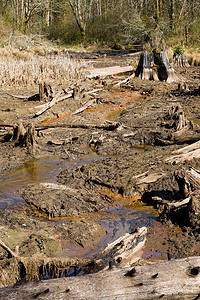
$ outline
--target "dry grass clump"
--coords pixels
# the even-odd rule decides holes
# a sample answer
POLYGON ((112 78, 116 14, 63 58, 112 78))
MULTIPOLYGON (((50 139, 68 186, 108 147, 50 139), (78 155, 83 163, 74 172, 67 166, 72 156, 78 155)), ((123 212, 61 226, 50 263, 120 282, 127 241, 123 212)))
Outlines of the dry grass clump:
POLYGON ((59 257, 61 258, 54 257, 50 258, 51 257, 45 257, 41 252, 40 254, 36 254, 30 258, 31 257, 22 257, 18 258, 14 257, 8 259, 6 258, 0 261, 0 288, 2 288, 14 284, 19 281, 23 279, 27 281, 37 281, 41 280, 45 277, 50 279, 54 278, 58 278, 65 277, 68 270, 71 265, 75 267, 80 268, 88 264, 89 260, 85 259, 78 258, 59 257))
POLYGON ((43 56, 35 54, 33 51, 26 51, 14 50, 8 47, 1 49, 0 50, 0 86, 4 87, 7 86, 26 86, 38 84, 42 80, 49 80, 58 84, 62 84, 68 80, 80 79, 83 75, 82 69, 85 67, 84 61, 72 59, 67 53, 63 54, 55 55, 45 55, 43 56))
MULTIPOLYGON (((186 48, 185 52, 188 62, 191 66, 200 66, 200 49, 192 49, 186 48)), ((172 47, 169 47, 166 51, 169 59, 171 63, 172 61, 173 63, 173 59, 174 49, 172 47)))
POLYGON ((196 49, 195 50, 193 49, 189 49, 185 51, 187 52, 185 53, 187 58, 190 65, 195 66, 200 66, 200 51, 196 49))

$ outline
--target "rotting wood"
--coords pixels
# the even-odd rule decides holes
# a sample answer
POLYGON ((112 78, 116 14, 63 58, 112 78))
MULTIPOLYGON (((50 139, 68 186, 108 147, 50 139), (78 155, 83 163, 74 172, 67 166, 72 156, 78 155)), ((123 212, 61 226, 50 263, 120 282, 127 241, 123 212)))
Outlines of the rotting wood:
POLYGON ((99 89, 95 89, 87 92, 85 93, 89 95, 90 94, 96 93, 103 90, 102 88, 97 88, 99 89))
POLYGON ((115 84, 115 86, 119 86, 126 83, 131 79, 135 77, 135 73, 134 73, 127 78, 115 84))
POLYGON ((153 300, 164 299, 169 300, 173 299, 180 300, 193 300, 199 298, 200 288, 200 256, 193 256, 193 257, 171 260, 166 262, 121 269, 115 268, 93 274, 81 276, 64 278, 49 280, 45 280, 38 282, 32 282, 21 284, 19 289, 15 286, 11 286, 0 290, 0 298, 5 300, 12 299, 18 300, 25 299, 30 299, 32 295, 44 291, 49 289, 48 293, 44 294, 44 299, 55 299, 59 300, 64 299, 80 299, 84 300, 93 299, 119 299, 130 300, 135 299, 140 300, 149 299, 153 300))
POLYGON ((196 150, 200 148, 200 140, 196 142, 191 144, 192 145, 186 146, 184 147, 179 149, 172 152, 174 154, 186 154, 191 151, 196 150))
POLYGON ((185 91, 185 92, 189 91, 189 90, 188 86, 186 82, 180 82, 182 83, 178 83, 178 91, 185 91))
POLYGON ((36 146, 36 141, 35 128, 33 124, 31 123, 30 123, 27 128, 26 137, 25 143, 26 147, 28 147, 30 154, 34 155, 36 146))
POLYGON ((111 122, 113 123, 99 125, 97 124, 77 124, 61 123, 47 124, 43 124, 37 125, 35 126, 35 130, 38 131, 45 130, 51 128, 74 128, 91 129, 96 129, 111 130, 111 131, 115 129, 119 126, 119 124, 115 122, 111 122))
POLYGON ((190 128, 188 124, 187 126, 185 126, 179 130, 174 132, 170 134, 170 140, 172 141, 177 139, 181 137, 183 134, 184 133, 188 130, 190 130, 188 129, 190 128))
POLYGON ((145 227, 141 227, 143 228, 136 228, 135 232, 131 234, 127 233, 113 242, 107 245, 107 246, 98 259, 99 260, 95 260, 95 265, 97 265, 102 269, 107 269, 107 268, 115 265, 116 266, 122 268, 130 266, 141 258, 143 253, 143 249, 146 241, 147 228, 145 227))
POLYGON ((191 168, 188 170, 182 167, 177 170, 174 172, 175 178, 179 186, 179 194, 185 198, 189 196, 190 194, 196 190, 200 190, 200 171, 195 169, 191 168))
POLYGON ((43 84, 44 94, 47 99, 51 99, 54 98, 56 94, 56 90, 55 89, 50 82, 46 81, 44 81, 43 84))
POLYGON ((31 100, 39 100, 39 94, 31 95, 32 96, 17 95, 11 94, 7 92, 6 94, 14 98, 20 99, 24 99, 25 101, 25 99, 29 100, 33 99, 31 100))
MULTIPOLYGON (((42 106, 36 106, 42 108, 37 112, 35 113, 35 117, 36 117, 42 114, 47 110, 53 106, 55 104, 59 102, 67 99, 72 97, 74 98, 76 93, 76 98, 77 96, 78 91, 79 93, 79 89, 78 88, 74 88, 74 89, 67 92, 65 90, 65 94, 63 96, 63 90, 57 93, 51 100, 51 101, 46 104, 40 105, 42 106)), ((82 107, 76 110, 72 115, 74 114, 74 115, 79 113, 83 111, 94 102, 95 102, 95 99, 91 100, 82 107)), ((85 94, 91 95, 97 96, 93 94, 95 93, 102 90, 103 89, 94 89, 96 90, 89 91, 85 94)))
POLYGON ((40 102, 43 102, 44 100, 44 82, 40 82, 39 87, 39 98, 40 102))
MULTIPOLYGON (((8 127, 12 127, 13 128, 13 132, 8 132, 7 135, 8 136, 4 135, 5 138, 2 139, 2 142, 9 141, 14 141, 16 146, 18 146, 18 145, 27 147, 30 153, 30 154, 34 154, 35 150, 36 143, 35 128, 33 124, 31 123, 27 124, 23 124, 20 120, 20 122, 13 124, 7 123, 8 127)), ((4 124, 0 124, 0 125, 0 126, 4 124)))
POLYGON ((188 153, 183 153, 171 156, 165 159, 165 162, 167 162, 175 164, 186 161, 189 161, 195 158, 200 158, 200 148, 198 148, 198 149, 190 151, 186 152, 188 153))
POLYGON ((182 200, 183 201, 178 201, 170 203, 167 204, 168 208, 171 209, 178 208, 183 206, 189 203, 191 199, 191 197, 188 197, 182 200))
POLYGON ((78 109, 74 112, 71 114, 74 115, 79 114, 80 113, 87 109, 87 108, 95 102, 96 102, 96 99, 93 99, 88 102, 83 106, 78 109))
POLYGON ((13 127, 14 125, 14 123, 4 122, 0 122, 0 127, 13 127))
MULTIPOLYGON (((119 127, 119 123, 115 122, 108 122, 110 123, 100 124, 82 124, 66 123, 62 123, 44 124, 36 124, 35 126, 35 130, 38 131, 45 130, 51 128, 78 128, 87 129, 91 129, 95 128, 96 129, 111 130, 111 131, 119 127)), ((3 122, 1 123, 0 121, 0 127, 5 127, 12 128, 16 126, 16 124, 12 123, 3 122)))
POLYGON ((150 174, 148 175, 144 173, 144 175, 142 175, 139 177, 137 176, 136 178, 135 176, 131 178, 135 179, 136 183, 136 185, 145 184, 146 184, 150 183, 155 182, 159 179, 165 176, 167 174, 163 173, 158 173, 150 174))
POLYGON ((54 140, 51 140, 47 142, 47 144, 52 145, 59 146, 71 143, 73 143, 73 142, 78 140, 79 138, 79 136, 75 136, 77 137, 73 137, 68 139, 62 139, 58 141, 54 140))
MULTIPOLYGON (((171 140, 175 139, 175 138, 179 137, 186 131, 190 128, 190 123, 185 116, 184 112, 181 106, 179 105, 175 105, 177 106, 171 106, 168 111, 167 115, 165 116, 164 120, 167 121, 167 126, 175 130, 175 132, 171 133, 171 137, 170 135, 171 140)), ((163 125, 165 125, 166 126, 165 122, 163 125)))
POLYGON ((13 130, 13 135, 12 140, 15 141, 16 145, 17 143, 22 144, 24 143, 24 142, 26 131, 22 122, 21 121, 19 122, 15 124, 14 123, 13 130))
POLYGON ((160 138, 161 137, 156 137, 155 140, 154 145, 157 146, 165 146, 170 145, 174 143, 172 140, 168 140, 160 138))
POLYGON ((55 104, 59 102, 72 97, 73 96, 73 92, 71 91, 69 91, 67 95, 63 95, 63 97, 60 92, 57 93, 53 99, 52 97, 52 100, 43 106, 42 109, 35 113, 35 117, 36 117, 42 114, 47 110, 53 106, 55 104))

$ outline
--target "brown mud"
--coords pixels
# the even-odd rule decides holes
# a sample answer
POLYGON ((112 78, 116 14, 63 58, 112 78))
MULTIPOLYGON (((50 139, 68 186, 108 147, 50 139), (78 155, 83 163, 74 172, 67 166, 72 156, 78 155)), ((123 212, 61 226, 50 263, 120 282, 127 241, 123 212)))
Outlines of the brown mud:
MULTIPOLYGON (((103 78, 87 79, 69 83, 67 88, 79 87, 78 96, 58 103, 41 115, 35 118, 35 114, 39 109, 40 102, 14 98, 9 94, 30 95, 38 92, 38 87, 28 89, 11 87, 0 89, 0 100, 1 122, 15 123, 21 121, 25 124, 30 122, 36 125, 41 124, 116 124, 112 130, 89 128, 64 128, 58 127, 37 131, 35 153, 31 155, 27 148, 3 138, 0 144, 0 172, 1 176, 0 213, 0 233, 3 241, 18 252, 21 257, 43 257, 41 263, 36 264, 32 272, 26 264, 26 277, 31 280, 45 278, 45 273, 37 271, 45 266, 44 257, 50 259, 68 257, 69 261, 62 265, 63 270, 74 264, 80 267, 85 264, 84 259, 94 257, 109 242, 128 232, 132 232, 137 226, 148 226, 147 242, 141 262, 166 260, 172 257, 177 258, 200 254, 199 223, 186 222, 179 216, 156 219, 159 215, 159 207, 151 198, 155 196, 173 202, 178 198, 178 185, 174 178, 174 172, 179 166, 199 168, 200 158, 180 163, 171 163, 166 161, 173 151, 199 140, 200 94, 199 88, 198 67, 177 70, 176 71, 182 75, 187 83, 188 90, 178 90, 178 83, 170 83, 149 81, 133 78, 120 87, 115 87, 116 83, 124 79, 127 75, 103 78), (168 112, 174 109, 185 115, 187 129, 178 136, 174 135, 177 131, 176 119, 168 112), (94 97, 86 92, 101 88, 92 105, 82 112, 75 115, 73 113, 94 97), (44 164, 50 164, 47 174, 44 164)), ((4 275, 4 279, 0 280, 0 287, 14 283, 22 278, 23 268, 11 263, 6 252, 0 251, 0 268, 4 275), (15 275, 8 277, 15 269, 15 275)), ((102 66, 130 64, 131 60, 128 56, 111 58, 105 56, 98 61, 95 57, 95 66, 102 66)), ((199 204, 193 200, 192 206, 187 215, 190 221, 199 211, 199 204)), ((7 129, 1 128, 0 136, 4 137, 7 129)))

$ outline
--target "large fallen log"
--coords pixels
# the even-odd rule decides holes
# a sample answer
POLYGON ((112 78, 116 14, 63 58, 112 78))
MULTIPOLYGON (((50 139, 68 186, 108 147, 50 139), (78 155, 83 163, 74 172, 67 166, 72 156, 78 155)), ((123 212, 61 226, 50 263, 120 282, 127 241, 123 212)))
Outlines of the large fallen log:
POLYGON ((103 77, 113 75, 121 74, 134 71, 132 66, 126 66, 122 67, 118 66, 113 66, 115 67, 99 68, 92 68, 85 70, 88 72, 87 77, 90 78, 99 77, 103 77))
POLYGON ((41 281, 37 283, 31 282, 25 284, 21 284, 20 288, 16 286, 12 286, 0 289, 0 298, 6 300, 15 299, 15 300, 40 298, 38 299, 80 299, 84 300, 93 299, 131 299, 135 299, 139 300, 150 299, 154 300, 159 299, 164 299, 173 300, 171 299, 190 300, 199 299, 200 295, 200 256, 191 257, 143 266, 136 266, 132 268, 126 268, 122 269, 118 268, 111 269, 94 274, 50 280, 41 281))

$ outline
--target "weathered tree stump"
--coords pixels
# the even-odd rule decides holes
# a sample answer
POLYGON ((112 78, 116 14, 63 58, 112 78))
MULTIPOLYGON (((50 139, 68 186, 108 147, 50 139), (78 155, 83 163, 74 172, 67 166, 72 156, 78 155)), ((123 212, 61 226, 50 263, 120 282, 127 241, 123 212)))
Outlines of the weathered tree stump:
POLYGON ((167 114, 164 118, 164 122, 161 124, 164 126, 167 128, 173 129, 172 130, 170 134, 170 140, 172 141, 178 138, 180 138, 181 135, 191 127, 191 123, 189 122, 185 116, 184 112, 181 107, 182 106, 176 105, 178 106, 173 106, 169 108, 169 110, 167 114))
POLYGON ((16 144, 23 144, 25 137, 26 131, 22 123, 23 122, 19 122, 15 124, 14 123, 13 130, 13 135, 12 140, 15 141, 16 144))
POLYGON ((27 128, 26 139, 25 144, 28 149, 30 153, 30 154, 34 154, 35 152, 36 141, 35 128, 33 124, 31 123, 29 123, 27 128))
POLYGON ((180 81, 174 70, 171 66, 166 53, 165 51, 158 52, 154 51, 151 53, 145 53, 141 54, 141 56, 135 74, 136 77, 140 77, 141 79, 154 80, 158 80, 170 82, 176 81, 180 81))
POLYGON ((50 82, 45 82, 43 83, 44 87, 44 94, 47 100, 51 99, 55 96, 56 92, 54 87, 52 86, 50 82))
POLYGON ((42 81, 39 85, 39 98, 40 102, 43 102, 44 100, 44 84, 42 81))
POLYGON ((156 196, 152 197, 154 204, 157 208, 160 215, 159 217, 162 222, 168 222, 169 220, 178 225, 182 227, 188 227, 189 230, 195 234, 198 233, 199 235, 200 227, 200 222, 199 218, 200 212, 200 171, 196 169, 192 168, 188 170, 182 167, 174 171, 174 175, 179 187, 178 193, 176 195, 176 199, 180 199, 171 201, 163 199, 156 196))
POLYGON ((35 134, 35 128, 33 124, 31 123, 25 126, 24 126, 22 122, 20 122, 13 125, 13 132, 11 140, 13 140, 14 141, 16 146, 22 146, 27 147, 30 153, 30 154, 34 154, 35 150, 36 141, 35 134))
POLYGON ((175 54, 173 58, 174 58, 174 65, 178 67, 188 67, 190 66, 187 60, 187 58, 185 54, 180 55, 176 54, 175 54))
POLYGON ((188 170, 182 167, 182 168, 179 169, 175 171, 174 175, 177 182, 179 186, 179 193, 181 197, 185 198, 189 196, 192 192, 200 190, 200 171, 191 167, 190 170, 188 170))
POLYGON ((170 119, 174 121, 172 125, 174 127, 175 131, 178 131, 182 129, 187 126, 189 122, 188 121, 185 116, 184 112, 180 106, 172 106, 169 110, 168 115, 170 119))

